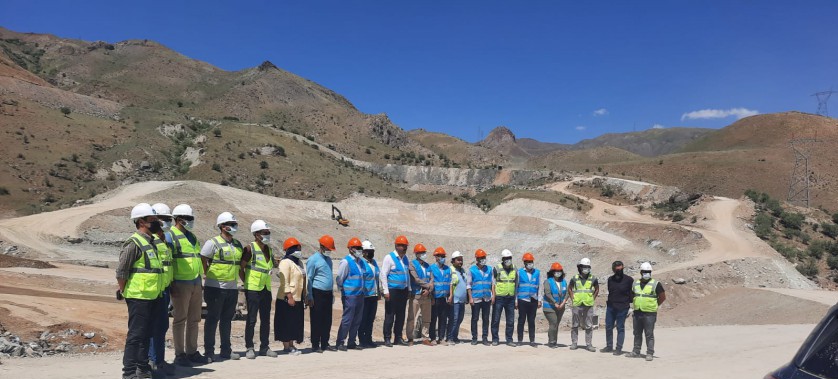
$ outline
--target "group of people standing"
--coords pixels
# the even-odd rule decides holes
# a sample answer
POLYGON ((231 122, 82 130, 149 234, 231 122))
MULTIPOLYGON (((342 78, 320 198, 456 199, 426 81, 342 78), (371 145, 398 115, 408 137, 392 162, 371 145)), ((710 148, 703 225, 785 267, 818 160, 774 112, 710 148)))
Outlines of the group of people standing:
MULTIPOLYGON (((215 222, 219 234, 201 245, 191 231, 196 221, 191 206, 182 203, 172 210, 164 204, 139 204, 132 209, 131 218, 137 230, 123 246, 116 272, 119 287, 118 298, 124 298, 128 307, 128 331, 123 359, 123 378, 149 378, 153 370, 171 376, 175 365, 188 366, 241 357, 231 347, 230 332, 238 301, 239 280, 243 283, 247 312, 245 335, 246 358, 278 356, 269 346, 272 277, 279 280, 275 302, 274 339, 282 343, 284 354, 300 355, 297 345, 304 340, 304 307, 310 309, 311 351, 316 353, 378 347, 371 336, 379 301, 384 298, 384 346, 424 344, 428 346, 460 344, 459 332, 467 303, 471 308, 471 344, 499 345, 500 317, 505 313, 505 343, 511 347, 523 344, 525 323, 530 346, 535 346, 535 316, 540 307, 549 323, 547 347, 556 348, 558 327, 568 303, 572 306, 571 351, 578 348, 578 328, 585 330, 585 349, 595 351, 592 342, 594 303, 599 293, 599 281, 591 273, 591 261, 584 257, 577 266, 577 272, 567 281, 562 265, 555 261, 545 276, 536 268, 533 253, 523 253, 521 268, 515 268, 512 251, 502 250, 500 265, 487 266, 487 253, 480 248, 474 253, 475 264, 464 269, 464 255, 458 251, 451 253, 451 265, 447 265, 447 253, 443 247, 434 248, 432 262, 423 243, 413 246, 414 259, 408 259, 409 241, 404 235, 396 237, 393 251, 384 256, 380 266, 375 259, 375 248, 371 242, 352 237, 347 244, 348 254, 339 262, 337 272, 333 272, 334 239, 326 234, 319 239, 317 251, 303 263, 301 243, 293 237, 283 241, 281 252, 273 252, 270 226, 260 219, 251 224, 252 242, 246 246, 233 236, 238 232, 238 220, 229 212, 220 213, 215 222), (343 309, 335 345, 329 344, 336 284, 343 309), (165 336, 169 326, 168 306, 171 302, 173 318, 172 329, 175 354, 174 365, 164 361, 165 336), (198 331, 202 310, 202 298, 206 303, 203 356, 197 349, 198 331), (255 324, 260 323, 259 348, 254 348, 255 324), (513 340, 515 309, 518 313, 517 344, 513 340), (220 334, 219 355, 215 355, 216 331, 220 334)), ((612 267, 614 275, 608 278, 608 299, 606 311, 606 347, 600 351, 622 354, 624 325, 631 303, 634 307, 634 349, 627 356, 639 357, 644 333, 647 344, 646 360, 652 360, 657 308, 666 299, 662 285, 651 277, 651 264, 643 263, 638 281, 623 274, 623 264, 616 261, 612 267), (616 345, 612 344, 614 327, 617 331, 616 345)))

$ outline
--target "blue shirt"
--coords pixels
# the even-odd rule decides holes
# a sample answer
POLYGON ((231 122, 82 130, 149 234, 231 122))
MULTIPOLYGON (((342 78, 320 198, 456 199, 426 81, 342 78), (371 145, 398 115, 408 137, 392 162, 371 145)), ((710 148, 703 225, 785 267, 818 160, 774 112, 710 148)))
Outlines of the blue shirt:
POLYGON ((314 298, 312 289, 316 289, 326 291, 333 291, 334 284, 334 280, 332 272, 333 264, 331 258, 326 257, 321 253, 317 252, 306 261, 307 289, 307 297, 310 299, 314 298))

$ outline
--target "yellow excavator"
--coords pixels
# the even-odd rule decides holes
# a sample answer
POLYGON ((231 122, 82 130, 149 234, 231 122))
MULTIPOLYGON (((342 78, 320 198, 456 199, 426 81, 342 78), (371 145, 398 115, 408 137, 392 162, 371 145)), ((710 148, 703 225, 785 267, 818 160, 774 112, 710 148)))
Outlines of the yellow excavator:
POLYGON ((341 226, 348 227, 349 225, 349 220, 344 218, 343 217, 341 212, 338 208, 333 205, 332 206, 332 219, 337 221, 341 226))

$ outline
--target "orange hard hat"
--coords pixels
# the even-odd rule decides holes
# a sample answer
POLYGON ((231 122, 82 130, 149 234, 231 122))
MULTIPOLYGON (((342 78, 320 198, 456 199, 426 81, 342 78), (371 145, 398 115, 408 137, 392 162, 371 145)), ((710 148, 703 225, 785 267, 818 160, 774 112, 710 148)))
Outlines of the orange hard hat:
POLYGON ((423 244, 419 243, 414 246, 414 250, 413 248, 414 253, 423 253, 427 252, 427 250, 425 246, 423 244))
POLYGON ((362 243, 360 239, 356 237, 354 237, 350 239, 347 245, 348 248, 357 247, 362 247, 362 243))
POLYGON ((487 254, 486 253, 483 249, 477 249, 475 253, 475 257, 478 258, 486 258, 487 254))
POLYGON ((436 256, 445 256, 446 254, 446 252, 443 247, 437 247, 434 251, 433 255, 436 256))
POLYGON ((328 235, 322 235, 324 236, 320 237, 318 241, 319 241, 320 245, 332 251, 336 250, 335 245, 334 238, 328 235))
POLYGON ((406 237, 402 235, 395 238, 395 245, 409 245, 407 237, 406 237))
POLYGON ((563 268, 561 264, 557 262, 555 262, 551 264, 550 269, 552 271, 563 271, 563 268))
POLYGON ((295 238, 294 237, 290 237, 284 241, 283 248, 283 250, 288 250, 292 247, 297 246, 301 246, 300 242, 295 238))
POLYGON ((531 253, 527 252, 523 255, 523 261, 534 261, 534 257, 531 253))

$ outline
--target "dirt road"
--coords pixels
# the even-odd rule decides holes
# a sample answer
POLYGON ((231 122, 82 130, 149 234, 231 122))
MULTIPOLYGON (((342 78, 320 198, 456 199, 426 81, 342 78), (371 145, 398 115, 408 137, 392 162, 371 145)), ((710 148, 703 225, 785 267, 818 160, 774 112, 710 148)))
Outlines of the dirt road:
MULTIPOLYGON (((581 350, 571 351, 566 348, 552 349, 544 347, 488 347, 465 344, 449 347, 382 347, 360 351, 300 355, 296 357, 259 358, 254 361, 228 361, 191 369, 179 369, 178 377, 209 378, 256 377, 308 378, 339 375, 343 378, 421 378, 445 376, 495 378, 555 376, 579 376, 598 379, 636 377, 669 379, 688 378, 758 378, 788 361, 814 326, 808 325, 725 326, 680 328, 663 328, 656 331, 656 360, 652 362, 581 350)), ((42 359, 7 359, 0 368, 0 378, 112 378, 120 376, 121 356, 117 354, 42 359)), ((568 332, 562 331, 559 336, 559 343, 568 343, 568 332)), ((595 344, 601 344, 602 332, 595 332, 595 344)), ((537 341, 543 342, 547 335, 537 335, 537 341)))

